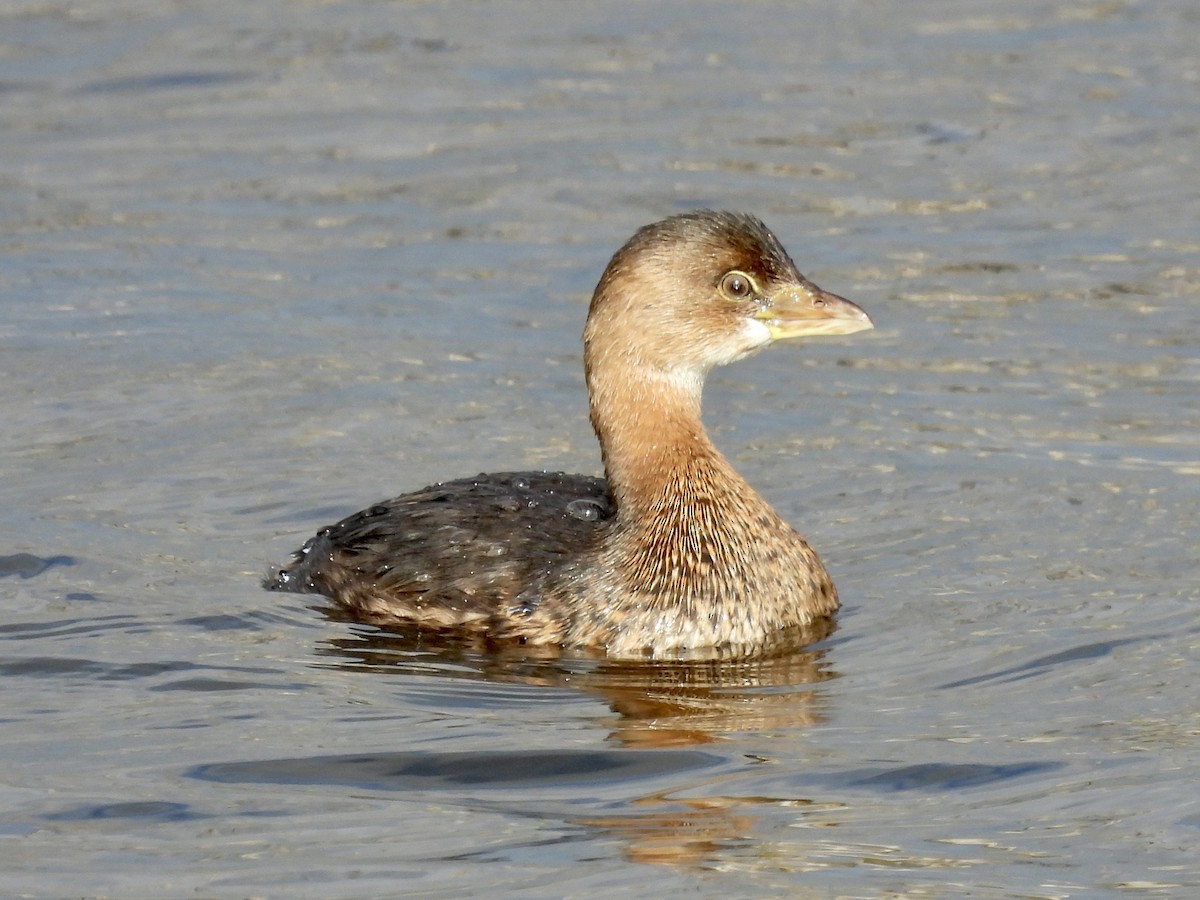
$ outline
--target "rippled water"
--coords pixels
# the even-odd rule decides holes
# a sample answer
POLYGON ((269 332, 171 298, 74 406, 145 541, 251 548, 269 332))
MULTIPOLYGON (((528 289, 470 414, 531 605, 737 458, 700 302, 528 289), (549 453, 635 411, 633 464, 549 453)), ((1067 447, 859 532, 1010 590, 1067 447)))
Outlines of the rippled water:
POLYGON ((0 840, 4 894, 36 896, 345 896, 500 892, 547 896, 688 890, 718 896, 1190 896, 1200 885, 1200 587, 1200 236, 1198 13, 1190 2, 726 4, 47 2, 0 9, 0 403, 0 671, 4 675, 0 840), (491 657, 343 622, 318 602, 260 592, 257 579, 319 526, 383 497, 442 478, 529 466, 595 472, 599 460, 586 421, 578 337, 590 289, 611 252, 641 223, 702 204, 760 213, 817 283, 862 303, 879 323, 874 333, 772 350, 716 375, 705 398, 708 423, 737 466, 823 551, 847 603, 836 630, 805 650, 754 661, 631 665, 584 658, 491 657))

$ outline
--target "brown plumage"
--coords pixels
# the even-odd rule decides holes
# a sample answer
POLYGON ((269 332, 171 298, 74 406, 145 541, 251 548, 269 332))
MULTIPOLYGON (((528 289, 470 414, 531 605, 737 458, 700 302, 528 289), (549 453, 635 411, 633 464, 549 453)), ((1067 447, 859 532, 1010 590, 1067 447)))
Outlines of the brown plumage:
POLYGON ((435 485, 364 510, 322 531, 265 583, 269 589, 322 593, 367 621, 479 633, 490 640, 605 648, 613 656, 665 656, 695 648, 727 647, 742 653, 769 642, 773 635, 832 615, 838 607, 837 591, 815 551, 738 475, 709 439, 700 421, 701 388, 708 370, 749 354, 777 339, 849 333, 873 327, 867 315, 851 302, 822 291, 802 276, 772 233, 755 217, 701 210, 645 226, 613 257, 594 293, 583 338, 592 423, 599 439, 607 478, 540 473, 486 475, 435 485))

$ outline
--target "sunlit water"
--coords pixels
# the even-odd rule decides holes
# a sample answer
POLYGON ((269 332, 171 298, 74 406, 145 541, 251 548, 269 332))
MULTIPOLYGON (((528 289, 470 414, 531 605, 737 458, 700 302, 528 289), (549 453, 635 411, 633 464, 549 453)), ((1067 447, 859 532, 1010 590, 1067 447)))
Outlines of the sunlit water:
POLYGON ((1191 2, 865 3, 53 3, 0 10, 0 403, 0 578, 3 691, 0 858, 4 894, 39 896, 346 896, 507 892, 547 896, 695 890, 716 896, 1191 896, 1200 886, 1200 309, 1199 14, 1191 2), (578 339, 589 292, 610 253, 641 223, 701 204, 758 212, 817 283, 862 303, 879 325, 871 334, 773 349, 713 377, 705 415, 723 450, 826 557, 847 603, 835 632, 802 651, 737 663, 631 665, 579 658, 489 657, 344 622, 319 602, 261 592, 258 578, 320 526, 386 495, 489 468, 598 469, 586 415, 578 339))

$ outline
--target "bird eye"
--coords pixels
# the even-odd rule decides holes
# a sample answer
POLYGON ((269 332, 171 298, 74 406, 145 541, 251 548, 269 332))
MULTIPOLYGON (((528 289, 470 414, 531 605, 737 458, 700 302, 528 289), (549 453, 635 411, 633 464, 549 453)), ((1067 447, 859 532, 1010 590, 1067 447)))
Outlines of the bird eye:
POLYGON ((731 300, 744 300, 750 297, 755 291, 754 281, 745 273, 734 270, 724 275, 719 285, 719 289, 725 297, 731 300))

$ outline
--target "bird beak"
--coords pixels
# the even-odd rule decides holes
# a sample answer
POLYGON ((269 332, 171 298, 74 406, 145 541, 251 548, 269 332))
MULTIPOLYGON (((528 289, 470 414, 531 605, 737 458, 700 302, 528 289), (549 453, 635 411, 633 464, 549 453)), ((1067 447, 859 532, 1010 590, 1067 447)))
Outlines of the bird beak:
POLYGON ((798 284, 786 286, 770 297, 768 304, 756 313, 755 317, 766 325, 774 340, 814 336, 845 335, 874 328, 873 323, 867 313, 853 302, 822 290, 810 282, 804 281, 798 284))

